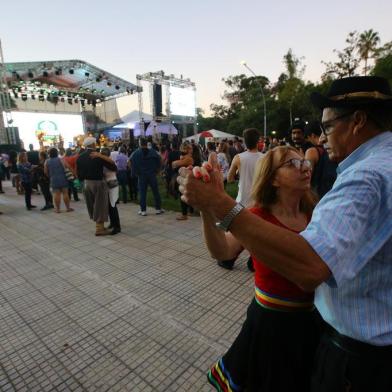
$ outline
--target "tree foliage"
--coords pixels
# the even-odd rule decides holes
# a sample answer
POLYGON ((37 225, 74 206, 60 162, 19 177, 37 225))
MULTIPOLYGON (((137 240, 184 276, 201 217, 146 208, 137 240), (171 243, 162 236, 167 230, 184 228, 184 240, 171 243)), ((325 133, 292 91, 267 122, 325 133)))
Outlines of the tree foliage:
POLYGON ((364 75, 367 75, 368 71, 368 62, 369 58, 373 56, 377 53, 378 45, 380 42, 380 38, 377 32, 376 32, 371 29, 366 31, 365 31, 358 36, 357 46, 360 57, 365 63, 364 68, 364 75))
POLYGON ((357 70, 359 66, 360 62, 360 58, 358 56, 358 33, 355 31, 351 31, 348 35, 345 41, 347 45, 343 50, 334 49, 334 52, 337 54, 338 60, 337 62, 322 62, 326 67, 326 72, 322 75, 322 79, 334 78, 333 79, 353 76, 357 74, 357 70))
POLYGON ((338 60, 334 62, 322 62, 325 66, 325 71, 321 76, 320 83, 311 83, 303 79, 305 69, 304 58, 296 56, 290 48, 282 59, 284 69, 275 83, 269 81, 267 77, 261 75, 249 77, 243 74, 229 76, 223 79, 225 89, 222 98, 228 103, 221 105, 212 104, 210 108, 212 113, 211 117, 204 117, 202 111, 198 111, 199 130, 218 129, 240 135, 245 128, 254 127, 263 130, 264 109, 262 95, 262 90, 265 96, 267 112, 267 135, 275 131, 280 138, 286 136, 292 120, 298 117, 311 121, 320 117, 320 112, 310 104, 309 96, 315 91, 325 94, 334 79, 350 76, 359 75, 361 62, 364 62, 363 73, 382 76, 392 81, 392 41, 382 45, 379 35, 372 28, 361 33, 354 31, 350 32, 344 41, 346 45, 342 50, 334 49, 338 60), (370 66, 369 62, 370 58, 374 60, 370 66))

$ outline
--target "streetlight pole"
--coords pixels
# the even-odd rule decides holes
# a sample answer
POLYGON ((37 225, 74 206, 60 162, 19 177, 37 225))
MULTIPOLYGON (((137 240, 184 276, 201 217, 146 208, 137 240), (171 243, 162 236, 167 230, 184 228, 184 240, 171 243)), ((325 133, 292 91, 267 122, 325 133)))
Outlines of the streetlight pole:
POLYGON ((256 81, 259 85, 261 90, 263 102, 264 110, 264 140, 266 140, 267 132, 267 125, 266 108, 266 104, 265 97, 262 84, 257 80, 257 76, 255 73, 248 65, 245 61, 242 61, 241 64, 242 65, 254 76, 256 77, 256 81))

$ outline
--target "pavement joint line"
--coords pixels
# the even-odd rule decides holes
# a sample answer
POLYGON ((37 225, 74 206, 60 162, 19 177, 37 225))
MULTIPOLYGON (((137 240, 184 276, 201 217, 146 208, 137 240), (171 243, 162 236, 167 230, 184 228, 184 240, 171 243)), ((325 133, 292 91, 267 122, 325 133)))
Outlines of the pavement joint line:
POLYGON ((5 387, 24 390, 29 379, 33 390, 76 390, 91 391, 127 390, 126 385, 136 390, 206 391, 205 371, 228 348, 238 332, 252 294, 250 274, 246 273, 242 260, 238 264, 237 270, 230 274, 217 268, 204 247, 200 233, 200 219, 192 219, 185 225, 178 226, 173 214, 165 214, 161 217, 149 216, 145 221, 135 216, 138 205, 119 206, 121 219, 125 229, 121 235, 99 241, 94 237, 93 226, 87 215, 84 203, 75 203, 76 213, 55 215, 34 211, 30 214, 24 211, 22 198, 16 197, 6 187, 6 206, 1 208, 4 213, 0 218, 0 247, 4 252, 0 258, 0 273, 4 273, 6 284, 0 284, 0 307, 6 306, 2 316, 7 324, 6 355, 18 355, 16 371, 4 370, 5 387), (40 369, 33 367, 32 361, 40 351, 33 353, 36 347, 55 361, 51 367, 43 358, 40 369), (222 308, 215 298, 220 291, 234 293, 237 301, 229 301, 222 308), (76 352, 63 357, 58 355, 63 343, 68 341, 76 352), (28 304, 34 305, 25 313, 28 304), (15 327, 21 330, 13 332, 15 327))

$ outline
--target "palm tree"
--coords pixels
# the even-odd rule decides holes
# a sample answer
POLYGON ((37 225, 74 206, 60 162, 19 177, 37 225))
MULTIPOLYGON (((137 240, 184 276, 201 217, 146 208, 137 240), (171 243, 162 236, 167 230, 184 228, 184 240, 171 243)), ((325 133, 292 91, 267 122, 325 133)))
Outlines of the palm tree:
POLYGON ((365 76, 367 75, 368 67, 367 63, 369 58, 377 52, 377 47, 380 41, 380 38, 377 32, 373 31, 373 28, 360 34, 357 45, 358 45, 358 51, 361 58, 365 63, 364 72, 365 76))

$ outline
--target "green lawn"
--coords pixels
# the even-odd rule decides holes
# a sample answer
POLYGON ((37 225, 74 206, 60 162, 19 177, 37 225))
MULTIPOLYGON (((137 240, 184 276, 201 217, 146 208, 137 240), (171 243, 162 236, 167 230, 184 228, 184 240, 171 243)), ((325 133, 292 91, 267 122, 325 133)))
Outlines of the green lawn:
MULTIPOLYGON (((181 211, 180 204, 180 199, 174 199, 171 195, 167 195, 166 188, 164 181, 162 177, 158 177, 159 189, 162 201, 162 208, 169 211, 169 210, 179 212, 181 211)), ((227 185, 226 190, 228 194, 235 198, 237 194, 238 188, 237 182, 233 183, 227 185)), ((153 196, 149 187, 147 194, 147 205, 150 207, 155 207, 154 202, 153 196)), ((120 189, 120 200, 122 200, 121 195, 121 186, 120 189)), ((129 196, 128 199, 129 201, 129 196)))

